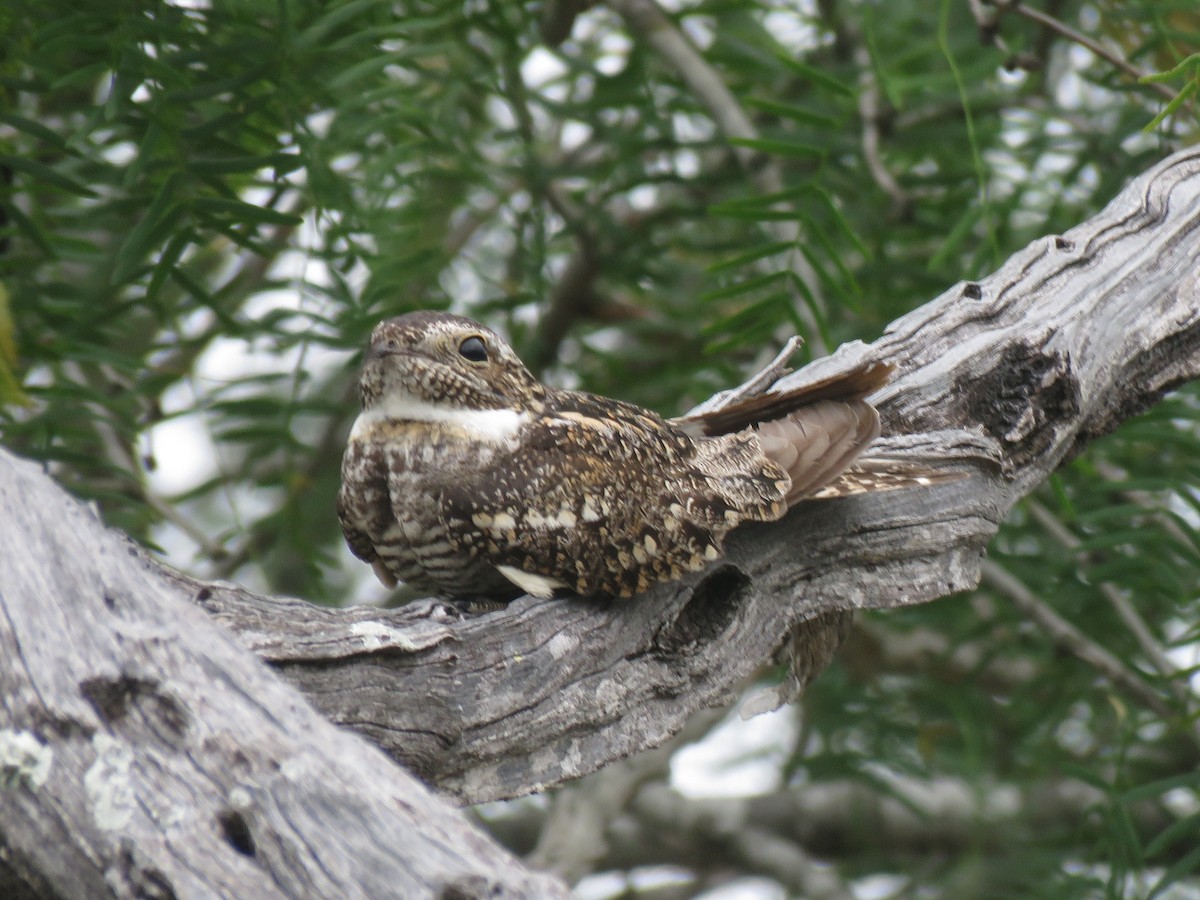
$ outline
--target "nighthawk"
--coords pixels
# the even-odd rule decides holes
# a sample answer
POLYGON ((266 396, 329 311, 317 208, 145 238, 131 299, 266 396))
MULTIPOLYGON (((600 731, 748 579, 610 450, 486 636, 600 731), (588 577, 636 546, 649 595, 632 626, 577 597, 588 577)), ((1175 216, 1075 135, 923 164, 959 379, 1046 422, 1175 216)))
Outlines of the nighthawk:
POLYGON ((349 434, 336 510, 352 553, 370 564, 387 587, 402 581, 416 590, 444 597, 507 600, 524 592, 545 598, 559 591, 627 597, 718 560, 726 533, 743 522, 776 520, 798 500, 871 490, 871 475, 849 468, 879 431, 879 415, 865 398, 887 381, 891 366, 869 362, 838 376, 789 391, 765 394, 706 414, 669 420, 630 403, 540 384, 498 334, 465 317, 425 311, 386 320, 373 329, 360 381, 362 410, 349 434))

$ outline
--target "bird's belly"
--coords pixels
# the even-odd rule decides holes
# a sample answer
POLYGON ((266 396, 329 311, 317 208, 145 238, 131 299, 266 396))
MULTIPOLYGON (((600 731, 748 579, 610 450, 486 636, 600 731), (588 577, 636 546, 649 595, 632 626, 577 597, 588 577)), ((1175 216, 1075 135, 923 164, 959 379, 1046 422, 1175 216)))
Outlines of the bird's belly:
POLYGON ((443 505, 444 491, 447 485, 469 483, 480 469, 489 462, 494 452, 486 446, 461 447, 453 441, 432 441, 427 433, 411 441, 396 440, 390 441, 387 478, 387 490, 393 518, 373 539, 377 553, 394 576, 413 589, 441 596, 480 596, 513 593, 512 587, 489 562, 464 551, 450 533, 443 505))
POLYGON ((394 507, 399 518, 375 539, 376 551, 393 575, 413 589, 442 596, 483 595, 511 587, 496 571, 490 563, 474 558, 455 546, 442 519, 436 495, 423 492, 418 486, 406 492, 405 502, 394 507))

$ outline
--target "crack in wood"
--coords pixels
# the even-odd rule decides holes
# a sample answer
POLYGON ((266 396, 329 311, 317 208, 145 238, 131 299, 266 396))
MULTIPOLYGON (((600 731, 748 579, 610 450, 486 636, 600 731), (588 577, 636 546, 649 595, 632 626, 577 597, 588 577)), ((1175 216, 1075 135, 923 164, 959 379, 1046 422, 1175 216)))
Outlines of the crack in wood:
POLYGON ((1079 415, 1081 394, 1068 354, 1040 349, 1023 340, 1017 340, 1005 347, 995 365, 982 376, 960 376, 955 385, 955 392, 962 398, 964 418, 976 422, 1005 448, 1010 466, 1020 466, 1044 452, 1055 442, 1054 430, 1057 425, 1073 423, 1079 415))

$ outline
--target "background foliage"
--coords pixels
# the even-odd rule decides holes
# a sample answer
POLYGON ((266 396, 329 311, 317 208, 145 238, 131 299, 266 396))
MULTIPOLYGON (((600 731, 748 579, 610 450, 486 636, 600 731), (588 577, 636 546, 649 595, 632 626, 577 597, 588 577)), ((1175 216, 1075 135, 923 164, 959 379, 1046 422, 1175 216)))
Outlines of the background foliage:
MULTIPOLYGON (((1049 0, 998 7, 969 1, 612 3, 572 16, 569 3, 221 1, 186 5, 136 0, 17 0, 0 10, 0 426, 6 446, 40 460, 113 523, 192 570, 326 603, 379 597, 343 549, 331 508, 342 441, 355 412, 354 363, 367 332, 379 318, 426 306, 469 313, 509 333, 521 354, 546 378, 678 412, 736 380, 800 330, 809 356, 880 329, 957 281, 985 274, 1033 238, 1067 229, 1100 208, 1128 179, 1195 135, 1200 19, 1192 0, 1049 0), (1135 75, 1174 70, 1153 84, 1135 75)), ((1095 446, 1018 509, 996 542, 984 585, 972 596, 861 619, 840 661, 809 690, 779 782, 783 791, 850 783, 913 812, 917 836, 901 846, 845 809, 848 842, 787 840, 820 861, 840 890, 863 896, 1200 895, 1200 725, 1194 688, 1200 604, 1200 441, 1195 390, 1183 391, 1095 446), (1023 799, 1010 818, 972 813, 953 840, 908 788, 935 784, 1023 799), (1080 805, 1033 802, 1070 794, 1080 805)), ((804 877, 770 869, 710 838, 706 853, 662 852, 670 878, 616 882, 634 895, 688 894, 750 874, 758 891, 806 892, 804 877)))

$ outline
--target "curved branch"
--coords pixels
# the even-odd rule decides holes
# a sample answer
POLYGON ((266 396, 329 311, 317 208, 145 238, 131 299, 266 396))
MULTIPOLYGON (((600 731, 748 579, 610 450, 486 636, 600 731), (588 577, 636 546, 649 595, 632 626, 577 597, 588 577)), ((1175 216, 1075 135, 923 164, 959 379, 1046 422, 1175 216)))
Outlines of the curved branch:
POLYGON ((327 722, 301 697, 163 580, 157 565, 61 490, 37 466, 0 451, 0 792, 0 897, 381 897, 385 896, 508 897, 567 896, 564 885, 529 872, 459 813, 365 741, 327 722))
MULTIPOLYGON (((608 0, 608 6, 624 18, 631 33, 654 50, 680 77, 702 107, 707 110, 719 130, 729 139, 755 140, 761 135, 721 76, 704 58, 694 44, 671 20, 655 0, 608 0)), ((783 173, 778 160, 757 150, 735 144, 732 148, 735 157, 762 195, 775 196, 784 191, 783 173)), ((787 265, 814 296, 819 296, 819 280, 808 261, 797 248, 787 252, 787 265)), ((795 308, 809 331, 808 341, 817 354, 827 352, 815 315, 797 294, 795 308)), ((798 221, 782 220, 769 223, 769 229, 777 241, 794 244, 801 236, 798 221)))
MULTIPOLYGON (((643 866, 667 865, 685 869, 697 876, 728 871, 769 877, 802 897, 818 896, 812 875, 831 877, 830 860, 853 861, 926 857, 932 853, 945 860, 986 850, 988 859, 1011 859, 1013 848, 1037 842, 1039 846, 1055 845, 1064 834, 1088 834, 1104 828, 1104 817, 1097 814, 1112 802, 1101 788, 1070 779, 978 785, 947 777, 927 780, 889 775, 875 785, 856 780, 836 780, 796 786, 770 794, 742 797, 688 798, 659 781, 642 786, 626 809, 607 826, 605 852, 595 859, 596 871, 626 871, 643 866), (814 872, 812 858, 826 862, 814 872)), ((523 804, 485 823, 490 833, 516 853, 524 852, 546 826, 546 810, 523 804)), ((1152 798, 1127 805, 1128 824, 1139 838, 1149 841, 1181 819, 1152 798)), ((1183 840, 1167 851, 1169 861, 1191 849, 1183 840)))
MULTIPOLYGON (((518 795, 577 777, 666 739, 697 709, 729 703, 744 682, 786 642, 790 656, 818 669, 843 631, 846 611, 921 603, 976 585, 985 548, 1009 509, 1064 460, 1200 371, 1200 147, 1176 154, 1130 184, 1102 213, 1064 235, 1036 241, 981 282, 961 284, 893 324, 877 343, 848 345, 784 381, 818 378, 867 358, 888 359, 900 372, 879 397, 890 439, 879 450, 940 459, 972 476, 937 487, 802 504, 780 523, 739 529, 728 544, 728 555, 711 569, 621 604, 522 598, 504 609, 467 620, 435 601, 420 601, 398 610, 316 608, 301 602, 255 596, 232 585, 201 583, 167 571, 147 557, 140 561, 144 581, 165 598, 190 597, 230 629, 333 721, 368 737, 429 781, 468 802, 518 795)), ((0 544, 52 574, 59 558, 34 536, 16 533, 0 544)), ((51 521, 68 503, 39 497, 37 513, 51 521)), ((0 455, 0 485, 16 464, 0 455)), ((101 552, 116 553, 111 535, 101 552)))
POLYGON ((1138 83, 1146 85, 1169 101, 1175 98, 1175 91, 1165 84, 1144 81, 1152 73, 1144 72, 1128 61, 1117 51, 1111 50, 1098 41, 1076 30, 1060 20, 1037 9, 1028 6, 1018 0, 992 0, 993 4, 1000 13, 1012 12, 1031 21, 1069 41, 1084 47, 1119 70, 1138 83))

